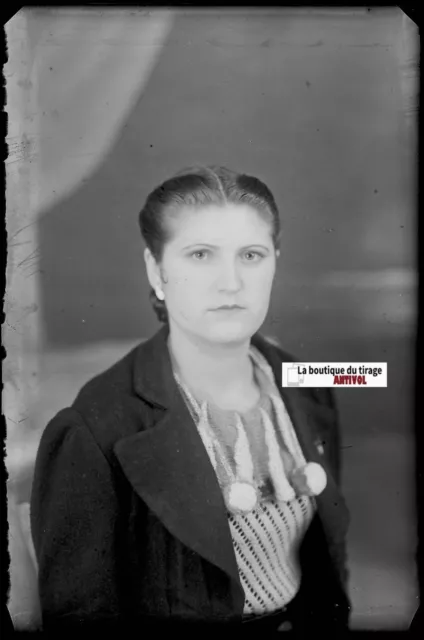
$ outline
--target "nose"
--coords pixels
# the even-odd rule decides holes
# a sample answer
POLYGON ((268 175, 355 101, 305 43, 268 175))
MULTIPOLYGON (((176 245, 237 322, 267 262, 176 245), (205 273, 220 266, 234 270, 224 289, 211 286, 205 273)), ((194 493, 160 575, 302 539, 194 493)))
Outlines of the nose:
POLYGON ((225 260, 221 266, 219 275, 218 280, 218 287, 219 291, 223 291, 231 293, 236 293, 241 289, 242 285, 242 281, 237 264, 234 260, 225 260))

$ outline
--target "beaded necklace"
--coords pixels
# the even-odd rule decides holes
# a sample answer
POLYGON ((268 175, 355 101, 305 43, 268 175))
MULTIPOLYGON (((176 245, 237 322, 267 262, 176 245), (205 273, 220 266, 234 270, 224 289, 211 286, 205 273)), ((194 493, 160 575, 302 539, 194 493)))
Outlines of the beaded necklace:
MULTIPOLYGON (((266 381, 266 390, 276 417, 276 425, 274 426, 267 412, 261 406, 260 413, 267 449, 269 474, 274 487, 275 498, 277 502, 288 502, 302 495, 315 496, 320 494, 326 486, 326 475, 324 469, 318 463, 307 463, 293 430, 284 404, 276 387, 273 372, 267 361, 257 349, 251 346, 249 353, 255 366, 264 374, 262 378, 266 381), (290 474, 286 473, 275 429, 278 429, 287 450, 295 464, 294 469, 290 474)), ((217 436, 209 418, 209 409, 207 400, 199 402, 174 370, 174 377, 182 393, 209 456, 212 465, 216 472, 219 460, 229 480, 223 490, 224 499, 228 510, 234 514, 246 514, 257 508, 260 498, 260 490, 254 478, 254 466, 248 438, 240 415, 236 412, 236 426, 237 434, 234 452, 234 465, 232 466, 221 441, 217 436)))

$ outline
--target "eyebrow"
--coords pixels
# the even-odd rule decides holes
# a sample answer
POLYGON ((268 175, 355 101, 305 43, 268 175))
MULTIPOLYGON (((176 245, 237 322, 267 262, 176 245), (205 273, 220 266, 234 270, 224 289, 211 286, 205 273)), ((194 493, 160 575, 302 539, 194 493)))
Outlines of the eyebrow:
MULTIPOLYGON (((193 243, 182 248, 182 250, 185 250, 197 247, 206 247, 212 249, 217 249, 221 248, 219 246, 206 243, 193 243)), ((240 248, 240 250, 243 250, 256 248, 264 250, 269 252, 269 247, 268 247, 264 245, 253 244, 251 245, 247 245, 240 248)))

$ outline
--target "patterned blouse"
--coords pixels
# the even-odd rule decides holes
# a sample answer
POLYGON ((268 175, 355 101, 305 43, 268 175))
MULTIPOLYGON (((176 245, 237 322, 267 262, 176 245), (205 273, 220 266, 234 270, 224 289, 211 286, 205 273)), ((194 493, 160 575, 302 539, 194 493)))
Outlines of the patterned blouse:
MULTIPOLYGON (((278 503, 274 498, 273 488, 268 469, 268 454, 262 421, 261 409, 265 409, 275 426, 276 417, 267 392, 269 381, 264 379, 264 375, 254 363, 256 381, 261 392, 259 402, 249 411, 241 413, 222 409, 208 402, 209 425, 224 449, 228 461, 234 469, 234 451, 237 435, 236 421, 238 415, 242 421, 248 439, 254 465, 254 477, 259 486, 260 500, 255 510, 247 514, 227 513, 241 581, 245 594, 244 614, 261 614, 279 609, 289 603, 298 592, 301 581, 301 571, 298 556, 299 546, 312 520, 316 507, 314 498, 302 496, 285 503, 278 503)), ((216 472, 218 481, 223 491, 229 479, 218 458, 216 472)), ((293 437, 297 439, 289 417, 285 412, 286 429, 290 429, 293 437)), ((283 449, 284 444, 276 428, 277 441, 283 449)))

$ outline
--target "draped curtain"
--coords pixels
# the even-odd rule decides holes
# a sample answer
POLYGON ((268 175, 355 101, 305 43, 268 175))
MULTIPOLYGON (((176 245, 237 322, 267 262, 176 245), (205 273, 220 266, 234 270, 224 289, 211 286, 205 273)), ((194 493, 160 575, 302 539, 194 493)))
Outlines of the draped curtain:
MULTIPOLYGON (((140 8, 24 8, 6 24, 8 62, 3 66, 7 92, 6 109, 8 117, 6 175, 6 220, 8 243, 5 307, 6 321, 3 327, 3 339, 8 354, 3 366, 3 409, 7 423, 7 442, 9 549, 11 558, 9 606, 16 628, 34 628, 40 624, 36 588, 36 566, 31 544, 28 522, 28 509, 14 492, 14 484, 34 460, 38 436, 31 437, 24 425, 39 390, 37 374, 45 340, 39 306, 40 282, 37 225, 40 216, 47 215, 55 204, 79 188, 99 167, 119 135, 129 114, 141 97, 174 25, 175 11, 140 8)), ((401 77, 400 83, 406 127, 414 140, 418 87, 418 29, 400 10, 395 37, 401 77)), ((381 232, 378 225, 367 229, 367 242, 378 248, 381 232)))
POLYGON ((174 14, 170 10, 76 8, 24 8, 6 24, 8 60, 4 68, 7 96, 6 109, 8 116, 6 176, 7 230, 8 239, 7 282, 5 305, 6 319, 3 336, 7 352, 4 368, 3 410, 7 421, 8 515, 9 525, 10 580, 9 610, 17 630, 36 627, 40 621, 36 590, 36 570, 29 530, 28 504, 21 504, 13 489, 17 481, 34 459, 37 442, 24 428, 38 390, 37 375, 39 358, 44 342, 39 306, 39 281, 37 235, 37 220, 59 200, 68 196, 93 174, 114 143, 129 113, 140 98, 173 25, 174 14))

